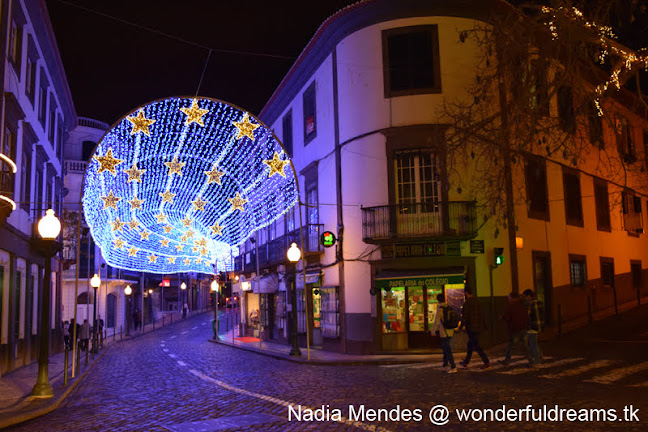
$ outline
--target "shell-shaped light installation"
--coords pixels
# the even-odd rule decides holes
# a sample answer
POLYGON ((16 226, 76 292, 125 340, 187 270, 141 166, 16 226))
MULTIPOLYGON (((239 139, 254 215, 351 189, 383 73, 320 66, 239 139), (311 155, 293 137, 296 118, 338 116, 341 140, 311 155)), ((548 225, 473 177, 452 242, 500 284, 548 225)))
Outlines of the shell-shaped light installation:
POLYGON ((231 247, 240 244, 255 231, 273 222, 298 202, 296 182, 287 155, 270 129, 244 110, 218 100, 188 97, 159 100, 139 108, 124 117, 108 131, 98 145, 86 171, 84 187, 83 208, 95 242, 101 247, 104 258, 112 266, 125 269, 157 273, 196 272, 212 273, 214 263, 220 271, 228 267, 231 247))

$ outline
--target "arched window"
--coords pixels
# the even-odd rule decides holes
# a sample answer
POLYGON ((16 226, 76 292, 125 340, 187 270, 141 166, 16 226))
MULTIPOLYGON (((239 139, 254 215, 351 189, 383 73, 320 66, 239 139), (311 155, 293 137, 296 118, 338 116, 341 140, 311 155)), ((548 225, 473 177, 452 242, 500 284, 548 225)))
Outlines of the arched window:
POLYGON ((111 328, 115 328, 116 306, 116 296, 113 294, 108 294, 106 304, 106 327, 111 328))
POLYGON ((78 305, 85 304, 93 304, 93 295, 89 295, 87 292, 83 292, 78 295, 77 299, 77 303, 78 305))

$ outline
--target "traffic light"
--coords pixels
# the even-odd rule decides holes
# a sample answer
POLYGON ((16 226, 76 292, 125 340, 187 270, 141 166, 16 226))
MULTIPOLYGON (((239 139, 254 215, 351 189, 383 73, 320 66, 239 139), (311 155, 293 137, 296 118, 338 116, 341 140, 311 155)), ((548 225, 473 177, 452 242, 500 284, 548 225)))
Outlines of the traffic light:
POLYGON ((504 260, 504 248, 495 248, 493 249, 494 253, 494 259, 495 265, 499 265, 503 264, 504 260))

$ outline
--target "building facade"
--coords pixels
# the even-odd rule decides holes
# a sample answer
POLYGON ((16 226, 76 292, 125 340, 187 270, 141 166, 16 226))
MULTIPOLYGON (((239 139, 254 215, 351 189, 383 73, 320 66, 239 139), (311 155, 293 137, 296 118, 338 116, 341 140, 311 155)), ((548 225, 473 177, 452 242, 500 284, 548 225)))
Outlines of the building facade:
MULTIPOLYGON (((436 294, 444 291, 451 304, 461 306, 466 286, 477 295, 485 317, 490 321, 489 340, 501 340, 506 333, 497 319, 512 288, 510 261, 494 266, 495 248, 503 248, 504 257, 510 255, 505 227, 498 230, 477 194, 454 185, 443 156, 448 124, 438 113, 446 100, 464 97, 474 81, 479 49, 475 43, 459 43, 460 33, 483 23, 486 11, 463 2, 374 1, 357 3, 338 12, 323 23, 264 108, 259 117, 275 131, 298 171, 302 205, 300 225, 298 209, 241 245, 235 268, 249 284, 234 284, 241 297, 242 331, 286 343, 289 338, 289 286, 297 284, 298 333, 303 344, 308 326, 312 345, 331 350, 358 353, 425 349, 439 342, 429 331, 437 309, 436 294), (300 228, 303 235, 303 260, 298 263, 298 272, 287 262, 286 251, 292 242, 300 243, 300 228), (334 247, 323 247, 319 237, 327 230, 337 237, 334 247)), ((560 159, 528 154, 512 173, 519 188, 515 214, 520 290, 532 288, 546 305, 546 321, 553 328, 611 312, 648 294, 645 272, 648 237, 643 231, 646 197, 638 185, 645 184, 645 174, 639 173, 624 183, 603 176, 592 159, 576 167, 560 159)), ((646 163, 647 119, 615 101, 625 118, 606 122, 601 128, 602 142, 611 149, 632 147, 635 164, 646 163)), ((563 101, 558 93, 549 102, 552 116, 562 117, 563 101)))
POLYGON ((0 144, 0 303, 0 372, 5 372, 29 363, 37 358, 38 334, 41 307, 51 307, 51 349, 57 350, 62 347, 60 325, 62 316, 60 280, 60 262, 58 257, 52 260, 52 293, 50 305, 41 305, 41 298, 45 258, 31 247, 31 239, 38 235, 35 225, 50 207, 60 216, 62 198, 64 192, 62 171, 63 148, 67 133, 76 122, 76 115, 56 42, 44 1, 29 1, 13 0, 2 2, 1 34, 2 94, 0 144))

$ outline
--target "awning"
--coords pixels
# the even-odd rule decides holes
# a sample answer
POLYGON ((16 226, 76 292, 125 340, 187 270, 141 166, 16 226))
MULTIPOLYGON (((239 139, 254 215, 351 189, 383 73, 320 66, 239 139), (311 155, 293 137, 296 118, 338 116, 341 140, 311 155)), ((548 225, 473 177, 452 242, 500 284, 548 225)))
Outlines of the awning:
MULTIPOLYGON (((308 273, 307 271, 305 278, 306 284, 313 284, 315 288, 321 286, 321 281, 320 279, 322 274, 320 272, 314 273, 315 272, 308 273)), ((304 283, 304 278, 302 273, 298 272, 296 276, 296 284, 298 289, 303 289, 304 283)))
POLYGON ((260 278, 258 283, 253 282, 253 287, 254 293, 268 294, 277 292, 279 286, 278 275, 276 274, 272 274, 270 275, 264 276, 260 278))
POLYGON ((382 274, 378 273, 374 279, 376 288, 385 289, 389 289, 395 287, 424 286, 443 286, 447 284, 459 284, 464 283, 465 275, 462 273, 440 274, 406 275, 396 276, 392 274, 382 274))

